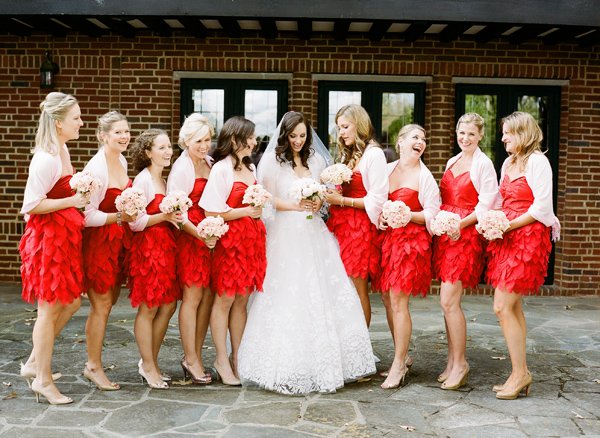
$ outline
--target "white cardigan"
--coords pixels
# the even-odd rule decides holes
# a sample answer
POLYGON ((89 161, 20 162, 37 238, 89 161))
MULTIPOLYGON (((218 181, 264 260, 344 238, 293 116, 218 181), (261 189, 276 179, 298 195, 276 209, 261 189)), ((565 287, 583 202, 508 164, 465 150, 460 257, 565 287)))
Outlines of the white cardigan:
MULTIPOLYGON (((420 166, 419 183, 418 198, 420 203, 423 208, 423 212, 425 217, 425 225, 431 236, 433 234, 430 227, 431 220, 436 216, 440 209, 441 204, 439 188, 433 176, 429 170, 421 160, 419 160, 420 166)), ((387 164, 387 177, 391 174, 399 162, 399 160, 394 161, 394 162, 387 164)))
MULTIPOLYGON (((232 190, 234 182, 233 163, 231 156, 228 156, 218 162, 212 167, 211 172, 199 203, 201 208, 208 212, 215 213, 226 213, 232 209, 226 202, 232 190)), ((256 175, 254 165, 251 166, 255 179, 256 175)))
MULTIPOLYGON (((101 147, 98 151, 87 164, 83 170, 88 171, 101 180, 101 184, 100 189, 92 194, 90 198, 90 202, 86 205, 85 212, 85 227, 98 227, 106 224, 108 214, 99 210, 100 203, 104 200, 108 186, 108 167, 104 147, 101 147)), ((127 162, 123 155, 119 153, 119 160, 121 165, 127 174, 127 162)))
POLYGON ((357 169, 361 173, 363 184, 368 194, 363 198, 365 209, 371 222, 377 226, 382 207, 388 196, 389 182, 387 177, 386 168, 387 164, 383 151, 380 147, 370 144, 366 149, 358 164, 357 169))
MULTIPOLYGON (((496 172, 493 163, 489 158, 478 146, 474 153, 469 174, 474 187, 478 193, 478 202, 475 209, 478 222, 482 219, 484 214, 489 210, 493 208, 498 192, 498 184, 496 172)), ((448 160, 446 167, 446 171, 463 156, 462 152, 448 160)))
MULTIPOLYGON (((47 193, 51 190, 61 177, 62 171, 62 162, 59 154, 54 155, 39 149, 34 154, 30 163, 27 181, 24 194, 23 204, 20 213, 25 215, 25 221, 29 218, 28 213, 32 210, 43 200, 47 198, 47 193)), ((62 145, 65 150, 67 145, 62 145)))
MULTIPOLYGON (((528 158, 524 174, 527 182, 534 196, 534 201, 527 211, 533 218, 548 227, 552 227, 552 238, 555 242, 560 239, 560 222, 553 212, 552 183, 552 170, 549 162, 546 156, 540 152, 535 152, 528 158)), ((503 163, 501 171, 501 181, 504 178, 506 169, 511 157, 508 157, 503 163)), ((500 210, 503 200, 502 195, 498 193, 495 207, 500 210)))
MULTIPOLYGON (((146 206, 152 202, 156 195, 154 185, 152 181, 152 177, 147 167, 145 168, 134 179, 132 186, 139 188, 143 191, 147 201, 146 206)), ((143 231, 146 227, 150 217, 145 210, 144 212, 138 215, 135 221, 129 223, 130 228, 135 232, 143 231)))

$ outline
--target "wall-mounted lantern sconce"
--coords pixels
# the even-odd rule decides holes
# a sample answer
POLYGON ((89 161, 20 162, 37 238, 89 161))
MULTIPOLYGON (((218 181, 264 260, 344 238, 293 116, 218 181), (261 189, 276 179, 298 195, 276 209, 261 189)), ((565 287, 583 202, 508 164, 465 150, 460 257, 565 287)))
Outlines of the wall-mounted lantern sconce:
POLYGON ((55 76, 60 70, 58 65, 52 61, 50 52, 46 50, 45 55, 45 59, 42 64, 40 68, 40 88, 45 89, 54 88, 55 84, 55 76))

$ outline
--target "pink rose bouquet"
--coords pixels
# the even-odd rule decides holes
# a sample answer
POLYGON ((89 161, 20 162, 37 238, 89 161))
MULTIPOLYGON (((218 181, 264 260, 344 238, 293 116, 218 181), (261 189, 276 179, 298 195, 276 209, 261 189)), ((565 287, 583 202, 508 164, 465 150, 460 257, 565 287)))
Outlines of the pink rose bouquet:
POLYGON ((116 197, 115 201, 115 205, 118 211, 127 213, 130 216, 136 216, 144 212, 147 204, 147 201, 143 191, 139 188, 135 187, 129 187, 116 197))
MULTIPOLYGON (((325 187, 315 181, 311 178, 301 178, 294 183, 291 188, 289 194, 291 198, 298 202, 302 200, 309 200, 314 201, 324 199, 325 187)), ((313 215, 312 212, 307 212, 306 219, 313 219, 313 215)))
POLYGON ((486 212, 480 223, 476 224, 476 230, 483 235, 486 240, 492 240, 502 238, 504 233, 509 227, 509 221, 504 213, 500 210, 491 210, 486 212))
POLYGON ((461 218, 458 214, 443 210, 440 210, 431 222, 430 226, 433 234, 439 236, 446 234, 450 235, 459 230, 461 218))
POLYGON ((382 217, 388 225, 392 228, 400 228, 406 226, 410 222, 411 216, 411 210, 404 202, 399 200, 395 201, 388 200, 383 204, 382 213, 382 217))
POLYGON ((83 172, 78 172, 73 175, 70 181, 71 188, 77 192, 85 195, 89 195, 101 188, 102 184, 99 178, 95 177, 91 172, 87 171, 81 171, 83 172))
POLYGON ((338 163, 325 168, 322 172, 320 176, 322 183, 329 185, 340 186, 341 184, 349 182, 352 178, 352 171, 346 164, 338 163))
POLYGON ((253 184, 248 187, 245 191, 242 201, 242 203, 256 207, 263 207, 273 196, 259 184, 253 184))
MULTIPOLYGON (((192 205, 192 202, 184 191, 173 191, 164 197, 159 207, 162 213, 169 214, 175 212, 187 212, 192 205)), ((179 223, 179 230, 183 229, 183 223, 179 223)))
POLYGON ((198 224, 197 229, 198 234, 201 238, 205 240, 214 237, 220 238, 229 230, 229 226, 224 220, 221 216, 209 216, 204 219, 198 224))

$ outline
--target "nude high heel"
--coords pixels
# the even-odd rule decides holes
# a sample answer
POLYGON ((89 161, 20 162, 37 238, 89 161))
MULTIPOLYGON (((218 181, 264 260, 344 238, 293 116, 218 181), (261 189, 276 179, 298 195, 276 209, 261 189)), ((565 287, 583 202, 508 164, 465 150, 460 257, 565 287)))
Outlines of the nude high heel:
POLYGON ((462 375, 458 383, 454 385, 451 386, 447 384, 447 380, 444 381, 441 386, 441 389, 448 390, 456 390, 460 388, 466 384, 468 379, 468 375, 470 370, 469 366, 467 366, 462 375))
POLYGON ((215 362, 213 365, 214 370, 215 368, 216 378, 217 380, 221 380, 223 384, 231 386, 241 386, 241 382, 239 379, 235 378, 232 380, 227 380, 222 377, 224 377, 219 370, 215 362))
POLYGON ((528 371, 523 380, 513 389, 504 387, 502 390, 496 393, 496 398, 504 400, 513 400, 517 398, 523 390, 525 396, 528 396, 532 381, 532 374, 528 371))
POLYGON ((73 399, 70 398, 59 393, 61 397, 55 398, 51 395, 51 391, 47 391, 46 389, 41 386, 36 385, 35 380, 31 384, 31 388, 36 396, 36 402, 40 404, 40 395, 44 397, 51 405, 64 405, 68 404, 73 403, 73 399))
POLYGON ((155 389, 159 389, 164 390, 169 389, 169 387, 168 383, 161 379, 159 383, 154 383, 150 382, 140 362, 138 370, 138 372, 141 378, 143 384, 145 380, 145 382, 150 388, 155 389))
POLYGON ((389 378, 389 374, 385 382, 380 385, 382 389, 394 389, 399 387, 403 384, 405 379, 409 372, 409 368, 407 367, 405 362, 404 367, 402 373, 397 383, 386 383, 389 378))
MULTIPOLYGON (((35 369, 27 368, 21 361, 20 366, 20 376, 21 376, 25 379, 27 383, 29 388, 31 388, 31 383, 36 377, 36 371, 35 369)), ((62 373, 53 373, 52 376, 52 380, 55 381, 61 378, 62 377, 62 373)))
POLYGON ((108 385, 101 385, 96 378, 94 373, 89 369, 87 365, 86 365, 82 373, 82 374, 90 383, 90 385, 95 385, 99 390, 106 391, 114 391, 122 389, 119 384, 112 382, 108 385))

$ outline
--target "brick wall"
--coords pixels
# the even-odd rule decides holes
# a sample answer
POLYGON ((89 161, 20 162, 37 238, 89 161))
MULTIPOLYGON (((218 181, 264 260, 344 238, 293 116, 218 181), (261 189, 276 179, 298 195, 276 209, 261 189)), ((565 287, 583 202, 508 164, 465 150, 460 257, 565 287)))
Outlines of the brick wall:
MULTIPOLYGON (((289 107, 305 112, 314 121, 317 113, 317 85, 311 75, 316 73, 431 76, 426 91, 426 127, 430 138, 427 160, 436 178, 440 178, 444 164, 452 152, 454 117, 454 77, 557 79, 570 81, 562 90, 558 188, 558 214, 562 224, 562 240, 556 247, 555 286, 544 288, 543 294, 598 294, 597 285, 600 281, 600 117, 600 47, 582 48, 575 45, 546 46, 536 42, 514 46, 504 42, 477 43, 469 41, 442 43, 429 38, 410 43, 387 39, 377 42, 351 36, 347 41, 335 41, 329 36, 316 36, 306 42, 284 34, 277 40, 266 40, 257 36, 238 39, 211 37, 201 40, 185 36, 161 37, 142 35, 129 39, 113 36, 96 39, 78 35, 59 38, 45 36, 19 37, 4 35, 0 44, 0 223, 0 282, 19 282, 19 261, 17 246, 25 224, 19 214, 38 114, 38 106, 45 94, 38 86, 38 72, 44 50, 51 48, 54 61, 61 66, 56 89, 73 94, 79 99, 85 123, 79 141, 69 144, 75 167, 80 170, 97 148, 94 134, 96 117, 111 109, 119 109, 129 117, 133 135, 150 126, 165 128, 175 140, 179 123, 179 81, 173 77, 173 71, 291 73, 289 107)), ((474 293, 488 293, 486 289, 474 293)))

